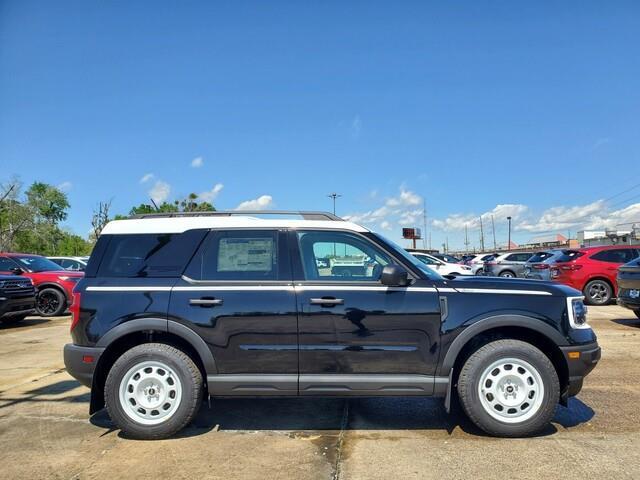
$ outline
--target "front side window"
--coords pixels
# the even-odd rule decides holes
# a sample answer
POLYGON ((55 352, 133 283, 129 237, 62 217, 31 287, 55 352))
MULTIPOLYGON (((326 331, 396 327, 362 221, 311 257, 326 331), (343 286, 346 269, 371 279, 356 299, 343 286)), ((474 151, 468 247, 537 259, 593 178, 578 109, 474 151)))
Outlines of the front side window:
POLYGON ((306 280, 329 281, 340 281, 375 282, 379 281, 383 267, 393 262, 388 255, 369 241, 358 236, 347 232, 298 232, 298 238, 303 268, 306 280))
POLYGON ((194 259, 186 272, 187 276, 197 280, 212 281, 222 280, 233 281, 271 281, 279 279, 278 246, 278 231, 239 231, 212 232, 205 242, 201 251, 194 259))
POLYGON ((591 258, 595 260, 607 262, 612 263, 626 263, 634 259, 635 255, 635 251, 631 249, 613 249, 609 250, 604 250, 594 254, 591 258))

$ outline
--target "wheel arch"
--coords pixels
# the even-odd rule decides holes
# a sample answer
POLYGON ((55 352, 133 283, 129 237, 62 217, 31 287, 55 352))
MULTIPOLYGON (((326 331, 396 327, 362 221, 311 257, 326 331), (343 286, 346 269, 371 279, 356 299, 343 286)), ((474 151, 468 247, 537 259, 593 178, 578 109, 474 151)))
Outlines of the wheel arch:
POLYGON ((537 319, 520 315, 500 315, 481 320, 469 326, 459 334, 451 344, 447 351, 440 367, 439 375, 450 377, 445 403, 449 409, 452 390, 457 383, 457 377, 465 361, 472 353, 485 344, 495 340, 508 338, 525 341, 540 349, 550 360, 555 368, 559 378, 562 392, 566 390, 569 380, 569 373, 566 361, 559 346, 568 343, 562 334, 549 325, 537 319))
POLYGON ((169 320, 156 318, 146 318, 127 321, 110 330, 97 342, 96 346, 105 348, 96 366, 93 376, 91 394, 90 415, 104 407, 104 387, 108 373, 115 362, 125 351, 137 345, 154 342, 169 344, 183 351, 191 357, 201 371, 203 378, 207 379, 207 374, 217 374, 217 368, 212 354, 204 340, 191 329, 177 322, 169 320))
POLYGON ((67 292, 65 288, 58 284, 54 282, 45 282, 39 284, 35 286, 37 294, 38 293, 45 289, 50 288, 54 289, 62 293, 68 305, 70 303, 70 299, 67 292))

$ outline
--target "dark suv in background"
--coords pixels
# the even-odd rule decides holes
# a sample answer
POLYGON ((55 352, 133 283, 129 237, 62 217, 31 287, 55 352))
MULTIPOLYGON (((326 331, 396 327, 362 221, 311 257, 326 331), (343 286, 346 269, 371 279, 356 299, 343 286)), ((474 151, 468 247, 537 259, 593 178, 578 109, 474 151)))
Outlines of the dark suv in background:
POLYGON ((0 275, 0 322, 7 323, 12 323, 20 321, 29 315, 34 313, 35 301, 35 289, 31 280, 23 277, 10 275, 11 276, 0 275))
POLYGON ((174 434, 193 419, 203 397, 325 397, 442 396, 448 411, 455 395, 471 420, 490 435, 513 437, 535 434, 548 425, 558 404, 581 391, 583 380, 600 359, 600 350, 579 291, 554 283, 472 276, 443 278, 400 247, 365 228, 326 213, 295 212, 296 219, 281 218, 293 212, 218 212, 210 213, 152 215, 111 222, 103 230, 87 266, 86 275, 74 289, 71 332, 73 343, 64 346, 65 365, 69 373, 91 389, 90 413, 106 407, 113 421, 131 437, 154 439, 174 434), (338 271, 317 260, 327 258, 336 263, 361 263, 358 271, 338 271))
POLYGON ((617 303, 622 306, 633 310, 637 317, 640 318, 640 257, 622 266, 618 270, 617 280, 618 292, 617 303))

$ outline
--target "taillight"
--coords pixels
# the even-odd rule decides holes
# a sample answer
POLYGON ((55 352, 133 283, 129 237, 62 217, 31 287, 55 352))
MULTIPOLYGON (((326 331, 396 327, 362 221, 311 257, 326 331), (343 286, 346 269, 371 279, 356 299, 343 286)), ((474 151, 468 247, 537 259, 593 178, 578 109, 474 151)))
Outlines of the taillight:
POLYGON ((548 269, 550 268, 548 264, 534 264, 533 267, 534 269, 545 270, 543 269, 548 269))
POLYGON ((560 267, 562 270, 569 271, 576 271, 581 269, 582 267, 582 265, 578 264, 572 264, 568 265, 563 265, 560 267))
POLYGON ((78 292, 72 292, 72 303, 69 309, 72 315, 72 320, 70 328, 72 332, 77 325, 80 319, 80 310, 81 294, 78 292))
POLYGON ((487 261, 483 263, 486 265, 497 265, 497 262, 495 261, 487 261))

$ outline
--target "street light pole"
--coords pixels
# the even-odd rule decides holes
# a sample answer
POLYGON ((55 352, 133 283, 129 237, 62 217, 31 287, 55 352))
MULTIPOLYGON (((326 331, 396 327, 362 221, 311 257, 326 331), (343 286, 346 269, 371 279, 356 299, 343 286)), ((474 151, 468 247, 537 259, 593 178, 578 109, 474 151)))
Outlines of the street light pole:
POLYGON ((508 223, 508 250, 512 249, 511 248, 511 223, 512 217, 510 216, 507 217, 508 223))
POLYGON ((326 196, 333 199, 333 213, 335 216, 336 212, 336 199, 342 196, 343 195, 334 192, 326 196))

